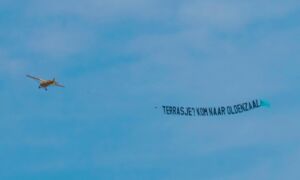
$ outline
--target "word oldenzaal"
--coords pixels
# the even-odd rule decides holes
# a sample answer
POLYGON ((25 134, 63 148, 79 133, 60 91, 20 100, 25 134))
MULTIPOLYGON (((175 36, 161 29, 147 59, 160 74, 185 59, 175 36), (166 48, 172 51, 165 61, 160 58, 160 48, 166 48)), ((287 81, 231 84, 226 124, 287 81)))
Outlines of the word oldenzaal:
POLYGON ((248 111, 265 106, 270 106, 269 103, 265 102, 266 101, 258 100, 257 99, 251 101, 238 104, 234 105, 225 106, 211 107, 193 107, 173 106, 168 106, 164 105, 162 106, 163 112, 166 115, 171 115, 190 116, 217 116, 228 115, 232 115, 245 112, 248 111))

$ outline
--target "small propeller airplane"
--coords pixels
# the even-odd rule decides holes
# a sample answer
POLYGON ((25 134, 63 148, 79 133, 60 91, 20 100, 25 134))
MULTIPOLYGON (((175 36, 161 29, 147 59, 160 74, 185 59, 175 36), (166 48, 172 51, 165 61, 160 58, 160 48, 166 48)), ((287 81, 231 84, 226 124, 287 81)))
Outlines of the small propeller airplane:
POLYGON ((49 86, 53 86, 64 87, 64 85, 59 84, 55 79, 55 78, 52 80, 44 80, 40 78, 29 75, 26 75, 27 77, 32 79, 35 80, 39 81, 39 89, 42 88, 43 88, 47 91, 48 90, 47 87, 49 86))

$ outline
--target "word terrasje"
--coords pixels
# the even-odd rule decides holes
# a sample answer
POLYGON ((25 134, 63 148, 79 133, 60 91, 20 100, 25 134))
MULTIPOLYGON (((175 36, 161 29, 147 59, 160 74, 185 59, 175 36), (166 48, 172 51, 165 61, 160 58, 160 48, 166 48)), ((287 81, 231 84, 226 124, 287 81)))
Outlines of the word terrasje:
POLYGON ((234 105, 225 106, 211 107, 193 107, 173 106, 168 106, 164 105, 162 106, 163 112, 166 115, 171 115, 190 116, 213 116, 232 115, 240 113, 241 113, 255 109, 265 106, 267 107, 271 106, 266 102, 262 100, 256 100, 258 99, 234 105))

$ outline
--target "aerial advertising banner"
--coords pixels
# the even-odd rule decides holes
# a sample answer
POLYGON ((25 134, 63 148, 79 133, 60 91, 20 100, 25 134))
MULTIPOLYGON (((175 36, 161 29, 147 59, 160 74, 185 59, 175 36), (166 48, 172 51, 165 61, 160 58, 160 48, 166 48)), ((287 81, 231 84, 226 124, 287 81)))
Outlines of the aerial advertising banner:
POLYGON ((193 107, 175 106, 165 105, 161 106, 162 108, 163 114, 168 115, 189 116, 218 116, 229 115, 233 115, 246 112, 249 111, 262 107, 270 107, 270 104, 266 101, 256 99, 251 101, 241 103, 233 105, 222 106, 210 107, 193 107))

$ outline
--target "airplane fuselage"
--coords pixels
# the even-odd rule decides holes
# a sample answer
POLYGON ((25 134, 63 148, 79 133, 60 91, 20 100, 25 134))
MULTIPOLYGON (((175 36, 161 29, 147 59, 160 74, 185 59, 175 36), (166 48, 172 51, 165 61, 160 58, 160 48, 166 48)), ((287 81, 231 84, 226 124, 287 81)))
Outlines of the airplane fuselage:
POLYGON ((41 81, 40 83, 40 87, 45 88, 46 88, 51 85, 54 85, 55 83, 55 81, 51 80, 47 80, 45 81, 41 81))

